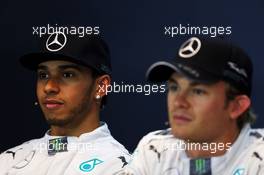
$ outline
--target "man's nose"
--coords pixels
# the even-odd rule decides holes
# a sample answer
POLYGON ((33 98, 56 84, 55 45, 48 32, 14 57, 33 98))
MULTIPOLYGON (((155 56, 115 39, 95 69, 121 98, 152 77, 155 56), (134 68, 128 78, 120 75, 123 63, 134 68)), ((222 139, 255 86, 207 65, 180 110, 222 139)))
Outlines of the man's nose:
POLYGON ((173 103, 175 107, 180 108, 185 108, 189 107, 188 96, 189 95, 185 92, 180 92, 174 95, 176 96, 172 99, 174 100, 173 103))
POLYGON ((45 87, 44 88, 44 92, 47 94, 57 94, 60 90, 59 82, 55 79, 49 79, 46 83, 45 87))

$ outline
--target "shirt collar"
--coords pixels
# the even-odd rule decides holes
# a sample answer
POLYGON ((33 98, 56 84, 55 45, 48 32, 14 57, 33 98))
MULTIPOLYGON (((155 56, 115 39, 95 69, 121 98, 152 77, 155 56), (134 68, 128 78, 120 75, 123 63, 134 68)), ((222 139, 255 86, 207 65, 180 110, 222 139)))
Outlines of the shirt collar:
POLYGON ((237 158, 237 154, 239 154, 248 147, 250 142, 252 142, 252 138, 251 140, 249 133, 251 128, 250 125, 251 124, 246 124, 242 129, 238 137, 232 145, 230 149, 222 156, 214 157, 212 157, 212 167, 219 167, 216 169, 221 169, 225 167, 226 166, 225 163, 229 163, 234 161, 233 159, 237 158))
MULTIPOLYGON (((249 137, 250 128, 251 130, 250 124, 246 124, 242 129, 238 137, 232 145, 231 147, 224 155, 215 157, 210 157, 212 158, 214 162, 212 163, 217 164, 223 164, 223 162, 229 162, 232 158, 236 157, 235 154, 238 154, 250 144, 247 144, 253 140, 249 138, 250 136, 249 137)), ((185 150, 181 150, 178 155, 184 159, 188 159, 189 160, 188 156, 186 154, 185 150)))
POLYGON ((95 140, 104 138, 110 136, 111 134, 106 123, 104 122, 100 122, 100 126, 94 130, 90 132, 81 134, 79 137, 73 136, 53 136, 49 135, 50 130, 47 131, 44 137, 47 142, 51 139, 53 139, 67 137, 68 143, 75 142, 88 142, 95 141, 95 140))

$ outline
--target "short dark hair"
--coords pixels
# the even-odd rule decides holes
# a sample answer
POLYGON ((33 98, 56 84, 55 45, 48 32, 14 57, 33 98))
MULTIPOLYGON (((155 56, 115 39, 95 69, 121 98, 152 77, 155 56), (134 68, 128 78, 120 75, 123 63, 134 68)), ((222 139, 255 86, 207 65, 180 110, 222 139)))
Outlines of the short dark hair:
MULTIPOLYGON (((247 122, 248 123, 253 124, 256 120, 256 115, 253 110, 251 106, 249 108, 238 117, 237 122, 238 128, 241 130, 247 122)), ((230 101, 234 100, 236 96, 238 96, 244 94, 244 93, 233 86, 229 83, 225 83, 227 84, 226 95, 226 106, 228 105, 230 101)))

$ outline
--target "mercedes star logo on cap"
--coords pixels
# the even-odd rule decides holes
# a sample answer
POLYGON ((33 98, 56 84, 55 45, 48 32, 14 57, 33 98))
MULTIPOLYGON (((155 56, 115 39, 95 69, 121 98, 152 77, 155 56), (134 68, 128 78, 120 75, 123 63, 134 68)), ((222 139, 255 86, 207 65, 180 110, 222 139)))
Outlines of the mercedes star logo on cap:
POLYGON ((47 50, 52 51, 50 52, 55 52, 61 50, 65 45, 67 41, 66 35, 62 32, 55 32, 49 36, 46 42, 46 46, 47 50))
POLYGON ((201 47, 201 42, 197 37, 193 37, 191 38, 182 44, 179 50, 179 53, 178 53, 180 57, 185 58, 189 58, 195 55, 196 54, 197 54, 201 47))

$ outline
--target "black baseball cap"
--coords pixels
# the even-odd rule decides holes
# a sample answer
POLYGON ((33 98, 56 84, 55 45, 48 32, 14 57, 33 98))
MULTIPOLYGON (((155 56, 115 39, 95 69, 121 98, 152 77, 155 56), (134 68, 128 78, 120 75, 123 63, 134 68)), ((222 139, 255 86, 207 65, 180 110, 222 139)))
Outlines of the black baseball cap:
POLYGON ((92 68, 100 74, 107 74, 111 76, 111 61, 109 49, 107 45, 103 39, 98 35, 92 35, 81 37, 76 36, 78 35, 67 35, 62 32, 55 32, 53 34, 39 38, 39 47, 37 52, 34 52, 23 55, 20 59, 20 63, 26 68, 30 70, 36 70, 39 64, 46 61, 55 60, 63 60, 72 62, 86 66, 92 68))
POLYGON ((205 83, 216 82, 220 80, 223 80, 229 83, 238 89, 242 92, 249 96, 251 95, 252 78, 253 68, 251 60, 249 57, 242 49, 223 39, 215 38, 204 38, 192 37, 184 42, 181 46, 176 57, 172 60, 168 61, 159 61, 151 65, 147 71, 146 76, 148 80, 154 83, 164 82, 164 81, 168 80, 172 73, 177 72, 181 74, 194 81, 205 83))

